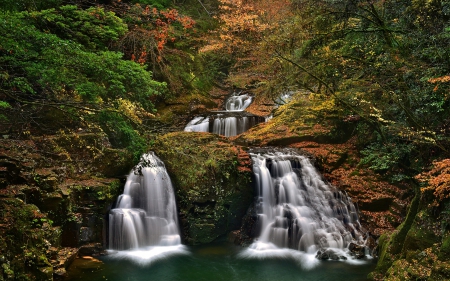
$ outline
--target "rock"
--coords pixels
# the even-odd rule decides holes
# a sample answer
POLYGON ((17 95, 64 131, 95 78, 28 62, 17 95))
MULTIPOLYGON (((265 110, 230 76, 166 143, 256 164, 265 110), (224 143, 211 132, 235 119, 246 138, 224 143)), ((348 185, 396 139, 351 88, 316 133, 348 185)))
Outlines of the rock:
POLYGON ((358 259, 361 259, 365 257, 365 246, 363 245, 359 245, 353 242, 349 244, 348 248, 350 252, 351 255, 358 259))
POLYGON ((102 243, 93 243, 85 245, 84 245, 80 247, 78 251, 79 255, 84 256, 97 256, 101 254, 104 250, 104 249, 101 244, 102 243))
POLYGON ((337 252, 332 249, 323 249, 323 248, 319 250, 316 255, 316 258, 320 260, 347 260, 347 257, 341 255, 337 252))
POLYGON ((248 153, 242 147, 236 146, 227 138, 213 134, 201 133, 176 132, 167 134, 158 138, 152 148, 156 155, 164 162, 175 189, 177 205, 180 215, 180 227, 184 241, 188 244, 194 244, 209 243, 222 236, 226 236, 230 231, 237 230, 241 227, 242 219, 253 200, 253 192, 250 183, 252 175, 248 153))
POLYGON ((101 263, 101 261, 91 256, 82 256, 81 258, 85 260, 89 260, 93 262, 97 262, 101 263))
POLYGON ((83 242, 91 242, 93 237, 94 233, 93 229, 88 227, 81 227, 80 230, 80 241, 83 242))

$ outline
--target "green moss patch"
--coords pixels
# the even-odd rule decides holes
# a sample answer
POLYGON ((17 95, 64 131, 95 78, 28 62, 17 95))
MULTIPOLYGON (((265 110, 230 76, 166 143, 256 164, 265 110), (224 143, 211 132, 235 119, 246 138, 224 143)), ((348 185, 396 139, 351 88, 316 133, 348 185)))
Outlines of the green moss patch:
POLYGON ((233 145, 228 139, 217 135, 206 133, 196 133, 178 132, 164 135, 156 139, 152 147, 153 151, 163 160, 176 188, 176 194, 183 234, 187 243, 192 244, 208 243, 227 233, 232 230, 239 229, 242 218, 253 199, 253 193, 250 184, 251 175, 249 155, 241 147, 233 145))

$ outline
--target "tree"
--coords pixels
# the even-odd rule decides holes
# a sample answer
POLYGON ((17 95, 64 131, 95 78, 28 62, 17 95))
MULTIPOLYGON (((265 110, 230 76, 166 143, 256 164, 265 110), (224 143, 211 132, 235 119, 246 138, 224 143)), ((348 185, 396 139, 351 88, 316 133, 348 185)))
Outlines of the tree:
POLYGON ((117 39, 126 29, 119 18, 98 8, 90 8, 86 10, 79 10, 73 6, 63 6, 59 8, 34 12, 7 13, 0 15, 0 36, 2 40, 0 47, 0 105, 6 110, 1 122, 2 131, 7 131, 11 134, 50 133, 65 127, 70 128, 99 126, 110 133, 111 141, 122 147, 130 146, 139 141, 139 134, 136 130, 144 119, 150 117, 154 109, 152 98, 165 91, 165 84, 153 80, 151 73, 147 71, 143 65, 129 60, 122 60, 123 54, 105 50, 107 42, 117 39), (130 132, 135 136, 136 140, 131 140, 130 132), (116 124, 111 120, 119 120, 116 124))

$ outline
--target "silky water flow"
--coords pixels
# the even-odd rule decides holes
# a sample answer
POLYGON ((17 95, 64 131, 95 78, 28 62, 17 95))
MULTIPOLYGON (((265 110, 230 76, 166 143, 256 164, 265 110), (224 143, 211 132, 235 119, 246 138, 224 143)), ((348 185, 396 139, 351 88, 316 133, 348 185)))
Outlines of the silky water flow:
POLYGON ((355 206, 345 194, 326 183, 307 158, 289 150, 274 151, 260 149, 251 151, 253 163, 254 181, 257 191, 256 211, 258 219, 256 225, 260 231, 260 236, 246 249, 222 241, 214 244, 188 247, 181 245, 173 187, 163 164, 153 153, 144 155, 141 162, 130 174, 125 186, 124 194, 119 197, 116 208, 110 211, 109 255, 100 258, 105 262, 95 270, 82 264, 69 273, 69 281, 88 280, 96 281, 107 280, 113 281, 132 280, 173 280, 186 281, 209 280, 226 281, 230 280, 259 281, 283 280, 310 281, 332 280, 341 281, 361 281, 374 268, 374 264, 367 260, 355 259, 348 255, 347 245, 352 242, 363 243, 363 237, 355 206), (339 255, 349 257, 343 262, 322 262, 316 258, 316 253, 321 250, 331 250, 339 255))
POLYGON ((286 150, 277 152, 267 150, 250 153, 252 158, 253 164, 254 179, 257 193, 256 209, 257 217, 256 227, 258 227, 260 235, 240 256, 249 257, 285 256, 294 255, 303 259, 303 267, 313 266, 319 262, 315 255, 320 251, 330 251, 340 259, 356 263, 361 262, 351 258, 347 248, 350 243, 364 244, 363 231, 358 219, 357 209, 351 200, 345 193, 326 183, 307 157, 300 155, 293 151, 286 150))
POLYGON ((119 196, 115 208, 110 211, 109 218, 109 248, 118 257, 127 257, 143 263, 152 261, 158 258, 162 258, 168 255, 185 252, 184 247, 181 243, 174 192, 170 178, 162 161, 153 154, 149 153, 142 156, 141 161, 135 169, 130 172, 125 185, 123 194, 119 196))
POLYGON ((192 119, 185 127, 184 131, 191 132, 209 132, 222 135, 226 137, 236 136, 246 131, 257 124, 265 121, 264 117, 253 115, 244 111, 252 102, 253 97, 248 94, 234 93, 225 100, 224 111, 214 112, 213 114, 206 116, 198 116, 192 119))

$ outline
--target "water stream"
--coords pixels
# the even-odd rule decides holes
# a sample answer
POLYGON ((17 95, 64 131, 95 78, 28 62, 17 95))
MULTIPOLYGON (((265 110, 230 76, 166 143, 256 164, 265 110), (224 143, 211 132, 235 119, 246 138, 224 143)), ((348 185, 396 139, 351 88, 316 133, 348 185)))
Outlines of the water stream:
POLYGON ((238 135, 246 131, 257 124, 265 121, 265 118, 245 112, 245 110, 252 102, 252 96, 248 94, 235 93, 227 98, 224 104, 224 110, 212 112, 210 114, 193 118, 185 127, 184 131, 191 132, 209 132, 222 135, 229 137, 238 135))

